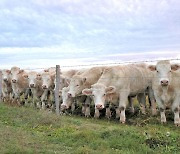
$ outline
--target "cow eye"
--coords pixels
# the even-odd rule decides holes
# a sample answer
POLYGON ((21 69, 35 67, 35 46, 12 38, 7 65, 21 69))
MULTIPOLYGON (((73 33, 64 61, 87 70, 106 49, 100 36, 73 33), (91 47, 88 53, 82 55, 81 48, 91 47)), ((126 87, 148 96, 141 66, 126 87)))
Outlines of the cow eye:
POLYGON ((80 85, 75 85, 78 87, 80 85))
POLYGON ((158 69, 157 72, 158 73, 159 73, 158 69))
POLYGON ((107 94, 102 95, 105 96, 107 94))

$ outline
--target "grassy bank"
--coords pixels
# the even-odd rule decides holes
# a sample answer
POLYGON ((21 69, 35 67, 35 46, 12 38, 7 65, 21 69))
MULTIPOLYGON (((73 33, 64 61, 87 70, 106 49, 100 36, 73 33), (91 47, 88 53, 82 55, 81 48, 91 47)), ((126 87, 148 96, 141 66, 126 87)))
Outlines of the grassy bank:
POLYGON ((80 153, 84 154, 88 153, 97 154, 101 153, 105 154, 112 153, 124 153, 129 154, 138 153, 180 153, 180 128, 174 126, 171 118, 167 119, 170 121, 165 125, 161 125, 159 122, 159 118, 148 116, 150 115, 143 116, 139 114, 135 116, 128 117, 129 119, 128 123, 124 125, 120 124, 117 120, 113 120, 109 121, 103 118, 99 120, 92 118, 86 118, 79 116, 60 116, 58 117, 54 114, 44 111, 40 111, 29 108, 12 106, 7 105, 0 103, 0 153, 58 153, 65 153, 69 154, 80 153))

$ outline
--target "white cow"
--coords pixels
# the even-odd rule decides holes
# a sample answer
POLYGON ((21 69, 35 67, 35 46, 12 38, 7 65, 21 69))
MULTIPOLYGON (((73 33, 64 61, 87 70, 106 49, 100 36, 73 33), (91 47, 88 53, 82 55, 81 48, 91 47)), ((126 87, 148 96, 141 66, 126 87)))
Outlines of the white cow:
POLYGON ((48 100, 48 105, 51 106, 52 104, 52 109, 56 108, 55 107, 54 104, 55 106, 54 101, 54 85, 55 87, 54 82, 55 78, 56 70, 55 68, 50 68, 46 70, 44 70, 44 71, 41 75, 42 84, 43 94, 41 98, 42 104, 42 109, 46 109, 46 105, 45 101, 48 100))
POLYGON ((12 67, 11 70, 11 81, 13 92, 14 97, 14 101, 17 100, 17 101, 20 105, 20 97, 23 93, 24 94, 25 102, 26 105, 27 103, 28 94, 30 94, 30 90, 28 84, 28 80, 25 78, 24 77, 25 74, 27 74, 25 71, 20 69, 21 68, 16 67, 12 67))
POLYGON ((147 69, 145 63, 143 67, 143 65, 140 67, 135 65, 115 66, 110 67, 106 69, 105 70, 102 75, 97 82, 93 85, 92 85, 90 89, 86 89, 82 92, 87 95, 92 95, 95 105, 95 114, 99 112, 99 110, 104 108, 108 96, 113 94, 117 95, 117 96, 119 100, 120 118, 120 122, 125 123, 125 113, 126 105, 128 101, 128 97, 139 95, 140 99, 139 100, 141 105, 144 106, 145 104, 145 92, 148 87, 151 86, 152 82, 152 73, 147 69))
POLYGON ((12 98, 10 98, 12 94, 12 90, 11 79, 11 74, 10 76, 11 71, 6 69, 4 69, 0 72, 2 72, 2 93, 3 99, 4 101, 8 101, 12 98))
POLYGON ((164 61, 160 61, 155 65, 153 65, 149 66, 149 69, 154 72, 154 76, 153 85, 152 87, 154 91, 154 94, 160 110, 161 120, 162 123, 166 123, 166 119, 165 112, 166 107, 171 107, 173 112, 174 112, 174 124, 178 126, 179 125, 180 125, 179 111, 180 109, 180 72, 176 70, 180 69, 180 65, 178 64, 170 64, 170 61, 166 60, 164 61))
MULTIPOLYGON (((104 70, 107 67, 92 67, 94 68, 87 69, 82 73, 74 75, 71 79, 69 86, 68 97, 74 97, 81 96, 82 94, 82 90, 86 88, 90 88, 92 84, 96 83, 102 74, 104 70)), ((91 100, 90 97, 87 97, 87 99, 84 105, 85 105, 85 109, 84 108, 84 106, 82 110, 84 110, 85 110, 85 115, 86 117, 90 116, 90 104, 91 100)))
POLYGON ((23 76, 28 79, 29 89, 30 87, 33 97, 33 104, 39 108, 40 108, 41 104, 40 106, 40 102, 41 96, 42 96, 44 91, 43 92, 42 85, 42 81, 40 80, 41 78, 41 74, 35 71, 31 71, 29 72, 23 76))

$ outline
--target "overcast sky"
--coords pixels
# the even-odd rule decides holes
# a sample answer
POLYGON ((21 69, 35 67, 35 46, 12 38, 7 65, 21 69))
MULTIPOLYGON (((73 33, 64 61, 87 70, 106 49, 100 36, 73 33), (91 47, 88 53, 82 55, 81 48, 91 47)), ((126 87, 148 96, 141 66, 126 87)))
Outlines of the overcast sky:
POLYGON ((8 68, 15 65, 26 68, 43 67, 53 66, 57 64, 66 65, 73 65, 95 63, 106 63, 126 61, 133 61, 157 59, 168 58, 180 58, 180 0, 91 0, 0 0, 0 60, 1 68, 8 68))

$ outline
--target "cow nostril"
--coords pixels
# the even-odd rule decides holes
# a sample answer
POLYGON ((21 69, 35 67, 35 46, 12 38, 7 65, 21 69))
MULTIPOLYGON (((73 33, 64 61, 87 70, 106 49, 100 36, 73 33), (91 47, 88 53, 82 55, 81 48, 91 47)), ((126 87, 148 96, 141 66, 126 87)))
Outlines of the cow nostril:
POLYGON ((30 87, 34 87, 34 84, 30 84, 30 87))
POLYGON ((68 97, 72 97, 72 94, 70 93, 68 93, 68 97))
POLYGON ((42 86, 44 90, 45 89, 48 87, 45 85, 42 86))

